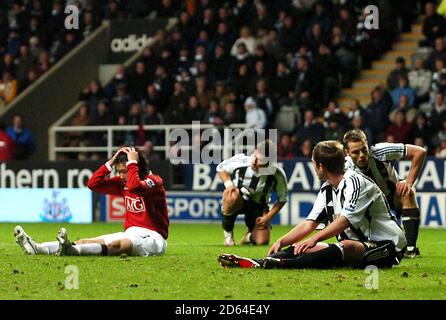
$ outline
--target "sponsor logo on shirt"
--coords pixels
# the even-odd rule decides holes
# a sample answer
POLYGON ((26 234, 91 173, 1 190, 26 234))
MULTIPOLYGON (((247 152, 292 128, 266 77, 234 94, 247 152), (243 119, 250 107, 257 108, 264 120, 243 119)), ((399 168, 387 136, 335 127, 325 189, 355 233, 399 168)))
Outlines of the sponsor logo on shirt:
POLYGON ((127 196, 125 196, 125 205, 128 212, 135 213, 141 213, 145 211, 145 205, 141 198, 139 198, 139 197, 135 199, 131 197, 127 196))

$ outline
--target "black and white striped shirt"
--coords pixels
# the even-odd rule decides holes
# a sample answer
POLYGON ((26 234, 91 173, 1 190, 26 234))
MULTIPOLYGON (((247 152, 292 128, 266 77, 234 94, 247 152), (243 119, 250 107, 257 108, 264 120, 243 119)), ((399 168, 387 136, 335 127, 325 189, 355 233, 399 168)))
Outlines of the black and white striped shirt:
POLYGON ((396 188, 396 185, 401 179, 391 162, 391 161, 404 159, 407 155, 407 148, 405 144, 399 143, 378 143, 370 148, 370 155, 367 168, 363 169, 355 165, 350 157, 346 157, 346 169, 353 169, 364 174, 372 179, 379 187, 386 196, 387 197, 395 192, 396 188))
POLYGON ((287 186, 287 179, 284 170, 275 164, 270 164, 268 168, 263 168, 257 172, 251 169, 251 156, 247 156, 243 154, 238 154, 228 159, 217 165, 217 172, 224 171, 231 175, 231 180, 238 189, 242 189, 242 187, 248 190, 250 194, 249 199, 259 204, 265 204, 269 202, 271 193, 274 191, 277 195, 277 201, 284 203, 287 202, 288 193, 287 186))
POLYGON ((327 219, 332 220, 340 216, 344 216, 350 223, 350 227, 343 231, 338 240, 342 240, 347 239, 361 241, 391 241, 395 246, 397 251, 403 250, 407 243, 404 233, 398 225, 391 213, 391 210, 387 201, 379 187, 368 177, 356 171, 350 169, 345 172, 344 177, 340 182, 336 189, 327 182, 323 184, 311 211, 306 220, 321 222, 327 219), (327 201, 327 192, 331 192, 330 197, 331 201, 327 201), (330 219, 327 214, 331 211, 334 216, 330 219))

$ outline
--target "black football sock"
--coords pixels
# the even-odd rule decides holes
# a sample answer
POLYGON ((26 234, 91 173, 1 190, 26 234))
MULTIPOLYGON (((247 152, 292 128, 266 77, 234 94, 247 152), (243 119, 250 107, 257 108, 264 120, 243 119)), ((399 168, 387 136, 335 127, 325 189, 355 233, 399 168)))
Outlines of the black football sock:
POLYGON ((417 238, 418 238, 420 219, 420 213, 418 208, 411 208, 409 209, 403 209, 402 212, 402 221, 405 231, 405 233, 407 241, 407 246, 410 247, 416 247, 417 238))
POLYGON ((237 215, 236 214, 228 215, 222 214, 222 226, 225 231, 230 232, 234 229, 234 226, 237 215))
POLYGON ((340 266, 343 259, 343 254, 342 250, 338 245, 334 244, 330 244, 327 248, 317 251, 313 253, 305 254, 300 255, 294 258, 287 258, 281 259, 280 266, 275 267, 282 268, 299 268, 297 269, 312 268, 323 269, 337 267, 335 266, 340 266))

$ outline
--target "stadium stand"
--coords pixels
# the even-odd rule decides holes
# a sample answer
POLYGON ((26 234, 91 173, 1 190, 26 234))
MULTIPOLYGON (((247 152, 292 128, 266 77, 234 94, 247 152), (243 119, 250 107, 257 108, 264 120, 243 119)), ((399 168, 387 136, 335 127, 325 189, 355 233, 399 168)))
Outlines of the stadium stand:
MULTIPOLYGON (((440 1, 374 1, 379 8, 379 30, 366 28, 364 3, 360 1, 267 1, 231 0, 209 1, 204 0, 176 1, 67 1, 31 1, 10 1, 3 5, 0 25, 8 26, 7 32, 2 29, 2 70, 14 72, 2 72, 4 87, 9 87, 9 94, 2 93, 4 103, 31 83, 72 48, 73 44, 88 36, 103 19, 154 17, 175 17, 179 20, 173 31, 158 30, 154 46, 145 48, 137 62, 127 67, 121 66, 110 83, 102 83, 93 77, 89 86, 78 95, 82 105, 74 117, 64 123, 70 125, 132 125, 189 124, 194 120, 219 126, 231 123, 251 121, 253 112, 245 109, 246 101, 254 101, 256 112, 266 114, 266 128, 277 128, 283 137, 285 157, 301 155, 306 143, 317 141, 316 136, 303 137, 298 133, 308 131, 307 111, 312 110, 311 122, 317 127, 317 137, 339 139, 344 131, 351 128, 362 128, 368 133, 371 142, 401 140, 426 146, 431 154, 441 154, 441 124, 444 117, 444 88, 446 84, 444 31, 445 20, 440 1), (80 7, 82 14, 82 29, 78 32, 48 32, 37 26, 53 27, 62 21, 56 17, 59 7, 73 3, 80 7), (26 46, 16 41, 16 32, 26 46), (395 137, 394 133, 404 132, 404 137, 395 137), (25 25, 24 29, 17 29, 14 24, 25 25)), ((114 143, 132 143, 143 145, 147 140, 155 146, 163 142, 162 133, 123 132, 115 137, 114 143)), ((63 146, 86 146, 105 143, 102 134, 73 132, 67 135, 63 146)), ((81 158, 102 157, 102 154, 83 154, 81 158)), ((77 157, 71 153, 59 157, 77 157)))

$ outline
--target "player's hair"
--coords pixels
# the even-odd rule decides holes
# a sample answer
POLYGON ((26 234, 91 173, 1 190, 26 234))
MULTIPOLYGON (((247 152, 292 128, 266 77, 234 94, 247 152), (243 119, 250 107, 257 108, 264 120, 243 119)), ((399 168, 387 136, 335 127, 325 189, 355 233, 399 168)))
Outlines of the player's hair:
POLYGON ((329 172, 335 174, 344 174, 344 164, 345 160, 344 155, 344 151, 342 145, 339 141, 331 140, 319 142, 314 148, 312 157, 317 165, 322 164, 325 169, 329 172))
POLYGON ((270 139, 266 139, 266 140, 260 142, 256 145, 255 150, 265 157, 268 157, 273 154, 274 150, 273 148, 277 148, 277 147, 270 139))
MULTIPOLYGON (((139 148, 135 148, 138 153, 138 165, 140 178, 144 178, 150 171, 147 158, 146 157, 143 152, 139 148)), ((123 152, 122 152, 117 156, 116 163, 117 164, 122 163, 126 164, 128 160, 127 154, 123 152)))
POLYGON ((364 132, 360 129, 354 129, 345 133, 343 139, 343 144, 345 149, 348 149, 348 143, 351 142, 367 142, 367 138, 364 132))

